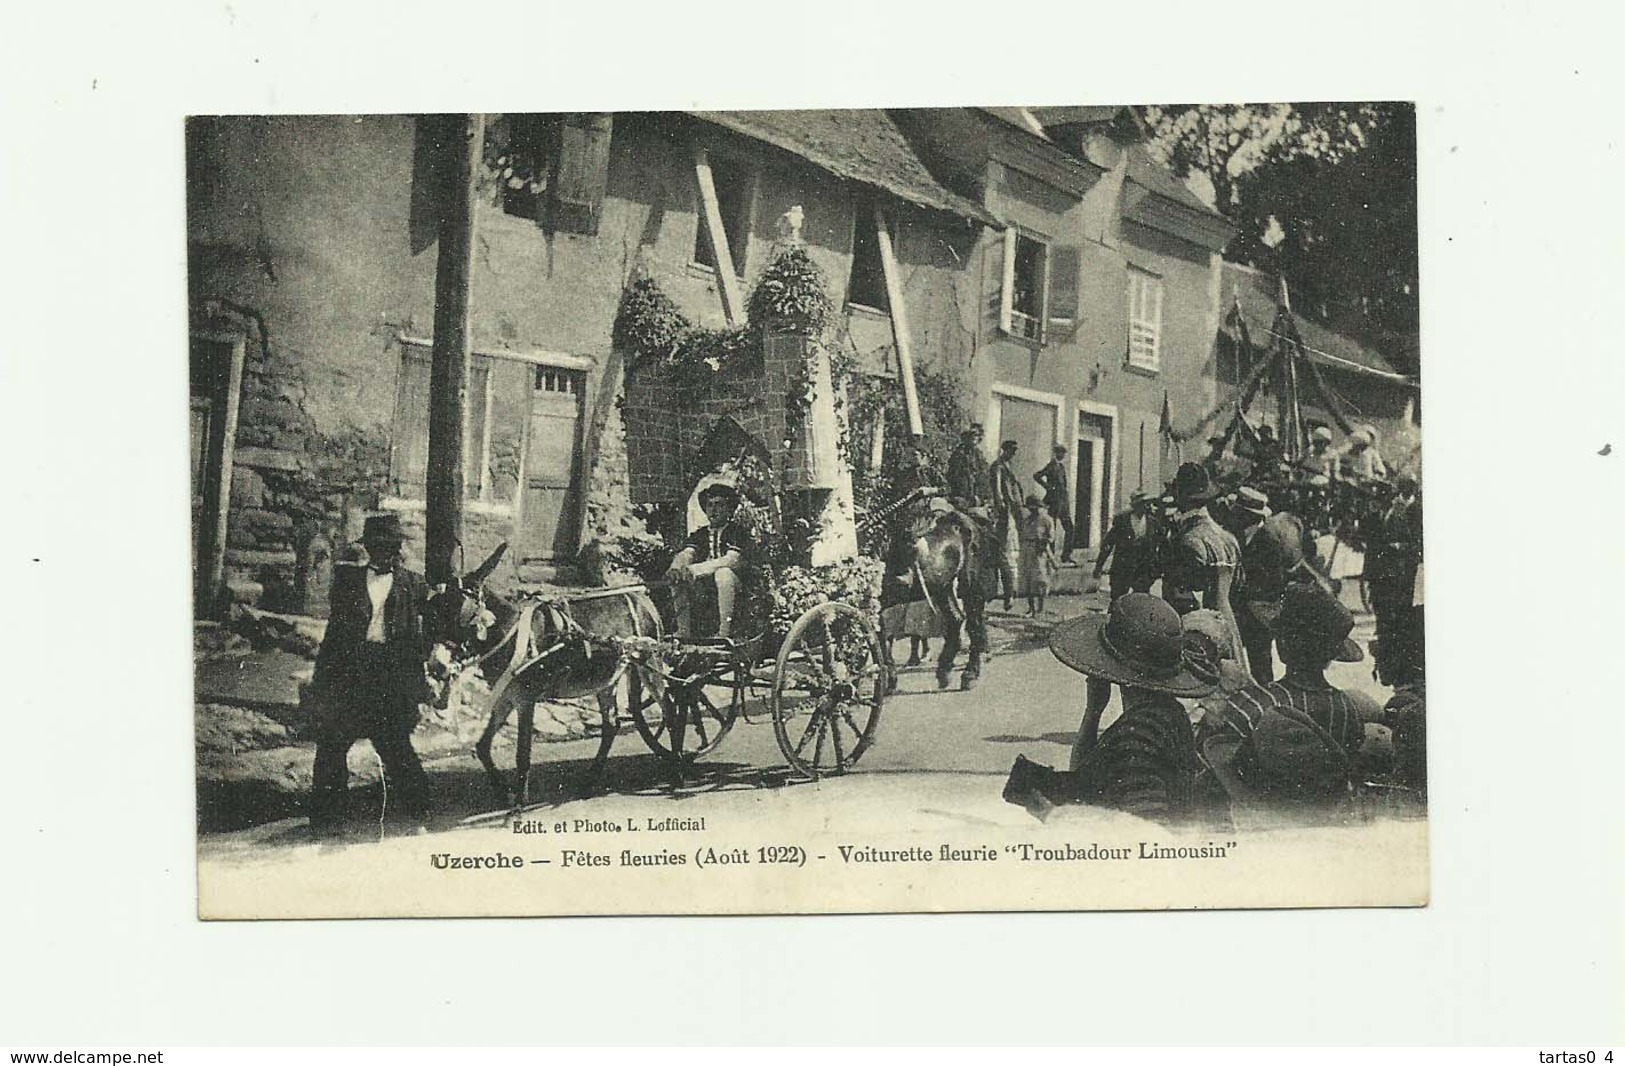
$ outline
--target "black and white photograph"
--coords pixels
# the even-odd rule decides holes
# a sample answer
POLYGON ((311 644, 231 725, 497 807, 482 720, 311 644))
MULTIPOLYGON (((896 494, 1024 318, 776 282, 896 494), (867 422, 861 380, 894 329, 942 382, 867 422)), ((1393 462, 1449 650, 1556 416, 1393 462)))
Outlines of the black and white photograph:
POLYGON ((1080 1046, 1121 1062, 1366 1062, 1608 1066, 1620 1052, 1625 946, 1615 681, 1625 490, 1617 289, 1625 273, 1615 20, 1598 5, 1236 4, 891 3, 455 6, 360 0, 186 0, 160 8, 90 2, 17 8, 0 43, 7 148, 0 161, 6 665, 0 1061, 53 1063, 553 1062, 553 1048, 656 1047, 662 1059, 744 1060, 1013 1058, 976 1048, 1080 1046))
POLYGON ((394 115, 195 115, 185 122, 200 913, 207 917, 590 913, 1425 904, 1427 876, 1422 434, 1414 105, 1392 102, 394 115))

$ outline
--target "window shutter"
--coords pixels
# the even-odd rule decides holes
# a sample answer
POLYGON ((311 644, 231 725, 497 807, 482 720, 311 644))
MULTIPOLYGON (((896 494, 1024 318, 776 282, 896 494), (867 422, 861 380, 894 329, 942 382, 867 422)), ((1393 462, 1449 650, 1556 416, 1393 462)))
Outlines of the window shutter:
POLYGON ((391 477, 394 495, 408 499, 423 499, 425 494, 426 482, 431 359, 429 348, 402 344, 396 408, 391 437, 391 477))
POLYGON ((1003 251, 1002 280, 1000 302, 1000 328, 1007 334, 1012 333, 1012 322, 1017 234, 1016 229, 1012 226, 1006 228, 1003 235, 1003 251))
POLYGON ((1081 251, 1078 247, 1058 246, 1050 249, 1049 318, 1055 321, 1074 322, 1079 318, 1080 308, 1081 251))
POLYGON ((550 184, 552 192, 551 228, 555 231, 592 235, 597 234, 608 177, 609 154, 612 131, 612 116, 607 113, 569 113, 563 119, 555 173, 550 184))

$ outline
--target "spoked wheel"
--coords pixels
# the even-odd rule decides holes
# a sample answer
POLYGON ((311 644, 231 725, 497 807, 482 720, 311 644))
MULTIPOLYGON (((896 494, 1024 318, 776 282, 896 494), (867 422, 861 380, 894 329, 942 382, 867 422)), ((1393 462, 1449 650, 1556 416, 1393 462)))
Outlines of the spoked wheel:
POLYGON ((794 624, 779 650, 770 701, 777 741, 791 768, 810 779, 843 772, 853 765, 874 742, 891 670, 883 659, 877 635, 862 612, 846 604, 831 601, 809 610, 794 624))
POLYGON ((653 752, 678 765, 685 765, 715 748, 732 728, 744 698, 737 680, 735 668, 729 664, 718 665, 714 658, 690 655, 679 658, 667 677, 640 674, 640 681, 632 687, 651 692, 646 698, 634 698, 630 705, 634 726, 653 752))

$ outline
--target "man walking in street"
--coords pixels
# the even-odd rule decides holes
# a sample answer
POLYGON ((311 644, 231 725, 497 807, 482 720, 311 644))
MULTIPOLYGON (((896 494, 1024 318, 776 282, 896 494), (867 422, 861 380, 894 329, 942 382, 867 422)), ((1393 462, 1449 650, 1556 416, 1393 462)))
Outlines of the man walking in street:
POLYGON ((980 453, 983 430, 981 424, 973 424, 961 432, 960 440, 950 457, 947 470, 947 492, 954 505, 963 511, 981 506, 985 488, 985 470, 980 453))
POLYGON ((1296 544, 1287 543, 1288 527, 1270 521, 1272 515, 1265 494, 1245 484, 1238 491, 1229 511, 1231 518, 1230 531, 1241 545, 1241 564, 1237 583, 1232 595, 1238 629, 1250 672, 1256 682, 1267 685, 1274 680, 1273 635, 1263 616, 1279 601, 1285 590, 1288 574, 1302 558, 1296 544))
POLYGON ((310 815, 312 832, 320 838, 343 834, 348 778, 347 754, 357 739, 368 738, 383 765, 386 805, 415 822, 429 810, 429 781, 410 740, 426 693, 424 667, 428 653, 423 621, 428 589, 422 576, 405 568, 401 553, 404 537, 397 514, 367 517, 361 541, 367 557, 366 564, 337 566, 331 589, 329 623, 315 662, 312 688, 317 710, 317 745, 310 815))
POLYGON ((1109 530, 1103 539, 1095 564, 1091 591, 1097 588, 1107 563, 1111 561, 1110 597, 1113 601, 1130 592, 1148 592, 1160 574, 1161 522, 1155 514, 1155 501, 1141 490, 1132 493, 1130 509, 1115 516, 1109 530))
POLYGON ((1046 511, 1059 525, 1062 532, 1060 565, 1071 564, 1075 538, 1070 503, 1069 482, 1066 463, 1068 453, 1065 446, 1056 445, 1050 462, 1034 474, 1033 480, 1043 491, 1043 501, 1046 511))
POLYGON ((1395 498, 1372 530, 1366 561, 1366 572, 1371 594, 1371 606, 1375 616, 1377 645, 1381 650, 1378 665, 1383 674, 1406 675, 1420 662, 1421 635, 1416 600, 1417 573, 1422 559, 1421 507, 1415 478, 1407 475, 1398 479, 1395 498))
POLYGON ((1012 523, 1021 512, 1025 495, 1012 465, 1018 449, 1018 443, 1012 439, 1001 443, 999 456, 991 465, 988 472, 994 532, 999 544, 999 564, 1000 579, 1003 584, 1004 610, 1012 610, 1015 587, 1015 571, 1009 556, 1012 523))

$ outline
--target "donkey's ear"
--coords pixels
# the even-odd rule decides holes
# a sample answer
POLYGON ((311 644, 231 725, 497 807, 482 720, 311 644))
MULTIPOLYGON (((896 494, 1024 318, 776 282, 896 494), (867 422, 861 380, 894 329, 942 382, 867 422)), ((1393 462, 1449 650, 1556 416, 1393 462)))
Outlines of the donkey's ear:
POLYGON ((482 564, 469 574, 465 575, 463 580, 465 585, 478 585, 484 582, 494 571, 503 557, 509 544, 505 541, 500 543, 487 559, 482 564))

